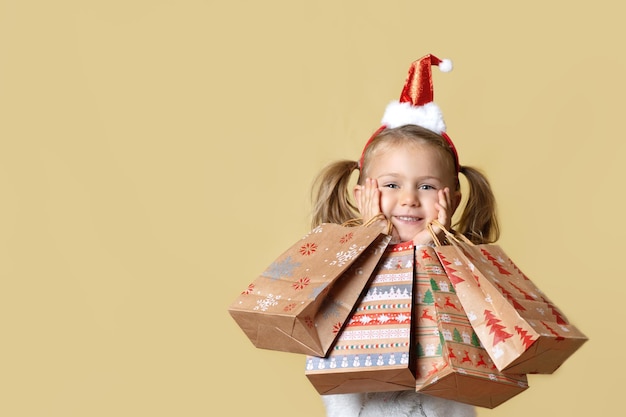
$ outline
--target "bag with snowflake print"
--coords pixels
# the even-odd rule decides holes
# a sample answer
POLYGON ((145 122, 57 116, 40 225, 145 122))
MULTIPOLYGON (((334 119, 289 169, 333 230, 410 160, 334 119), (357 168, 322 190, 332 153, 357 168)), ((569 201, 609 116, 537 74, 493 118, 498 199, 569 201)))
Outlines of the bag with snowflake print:
POLYGON ((500 246, 493 244, 474 244, 462 236, 443 229, 449 245, 437 245, 437 253, 481 342, 500 371, 530 374, 551 374, 588 340, 578 328, 568 321, 566 317, 544 293, 517 267, 500 246))
POLYGON ((255 346, 259 348, 321 356, 326 355, 369 280, 391 238, 390 233, 391 224, 376 218, 364 225, 352 226, 326 223, 315 228, 283 253, 235 299, 228 309, 230 314, 255 346))
POLYGON ((411 355, 412 319, 412 305, 414 274, 414 246, 409 242, 388 247, 362 297, 326 358, 307 355, 305 373, 312 384, 320 394, 335 394, 361 392, 373 392, 415 390, 415 355, 411 355))
POLYGON ((417 354, 416 388, 418 392, 486 408, 493 408, 522 392, 528 388, 527 375, 503 373, 498 370, 476 335, 448 277, 433 248, 428 246, 421 246, 416 252, 416 309, 414 313, 416 331, 413 348, 417 354))

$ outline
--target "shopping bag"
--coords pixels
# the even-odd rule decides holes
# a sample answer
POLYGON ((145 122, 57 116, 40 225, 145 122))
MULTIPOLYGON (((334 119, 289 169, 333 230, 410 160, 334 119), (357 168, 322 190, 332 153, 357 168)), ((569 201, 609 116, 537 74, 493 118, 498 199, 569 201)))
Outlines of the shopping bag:
POLYGON ((363 296, 327 357, 307 356, 305 374, 320 394, 330 394, 411 390, 415 390, 415 355, 411 355, 412 321, 411 315, 414 279, 414 249, 412 243, 389 246, 363 296))
POLYGON ((450 281, 433 248, 428 246, 420 246, 416 253, 416 278, 417 284, 416 309, 415 313, 417 328, 415 347, 417 355, 417 368, 416 391, 431 395, 487 408, 493 408, 522 392, 528 388, 527 375, 505 374, 499 371, 481 344, 471 325, 450 281))
POLYGON ((364 225, 352 226, 325 223, 315 228, 283 253, 234 300, 228 309, 232 317, 256 347, 289 352, 325 356, 365 287, 390 240, 390 223, 380 221, 376 218, 364 225))
POLYGON ((472 326, 499 370, 508 372, 529 374, 534 373, 551 374, 589 339, 568 320, 558 307, 517 267, 500 246, 493 244, 476 245, 460 235, 444 230, 449 245, 437 245, 437 254, 453 284, 463 306, 467 312, 472 326))

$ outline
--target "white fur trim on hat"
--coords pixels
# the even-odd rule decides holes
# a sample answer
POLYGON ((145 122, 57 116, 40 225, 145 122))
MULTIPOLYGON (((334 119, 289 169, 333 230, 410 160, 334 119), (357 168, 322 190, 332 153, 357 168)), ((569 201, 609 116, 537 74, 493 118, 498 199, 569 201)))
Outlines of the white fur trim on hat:
POLYGON ((392 101, 387 107, 382 119, 382 124, 388 128, 393 128, 411 124, 421 126, 439 134, 445 132, 446 128, 441 110, 433 101, 422 106, 413 106, 407 102, 392 101))

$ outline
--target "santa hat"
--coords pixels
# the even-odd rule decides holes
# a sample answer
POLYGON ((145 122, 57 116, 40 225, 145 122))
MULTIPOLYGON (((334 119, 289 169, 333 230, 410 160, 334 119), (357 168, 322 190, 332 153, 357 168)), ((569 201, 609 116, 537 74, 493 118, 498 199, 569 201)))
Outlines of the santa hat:
POLYGON ((433 102, 432 66, 436 65, 443 72, 450 72, 453 64, 447 59, 442 60, 430 54, 414 61, 411 65, 399 100, 391 102, 387 106, 381 122, 382 126, 375 132, 365 145, 360 161, 360 167, 363 162, 363 155, 370 142, 385 128, 394 128, 406 125, 417 125, 423 127, 443 136, 448 143, 454 153, 457 172, 459 169, 458 156, 453 143, 445 132, 446 128, 440 108, 433 102))

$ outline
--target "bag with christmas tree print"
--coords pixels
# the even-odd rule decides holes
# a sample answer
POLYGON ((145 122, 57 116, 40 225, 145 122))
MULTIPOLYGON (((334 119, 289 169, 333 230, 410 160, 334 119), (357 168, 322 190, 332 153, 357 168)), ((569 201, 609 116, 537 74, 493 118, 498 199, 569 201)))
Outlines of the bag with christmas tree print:
POLYGON ((375 392, 413 390, 415 386, 415 374, 416 356, 411 354, 413 289, 414 283, 414 248, 411 242, 388 247, 362 297, 327 357, 307 356, 305 373, 307 377, 320 394, 334 394, 364 392, 375 392))
POLYGON ((560 367, 588 339, 578 328, 574 326, 546 295, 521 271, 497 244, 474 244, 462 236, 443 229, 449 245, 437 245, 437 253, 480 340, 499 370, 509 372, 529 374, 533 373, 550 374, 560 367))
POLYGON ((493 408, 529 388, 526 374, 505 374, 499 371, 481 344, 469 321, 453 287, 438 258, 434 248, 422 246, 416 250, 416 280, 417 284, 415 320, 416 320, 415 350, 417 354, 417 369, 416 388, 418 392, 486 408, 493 408))
POLYGON ((322 356, 326 355, 370 278, 391 238, 390 233, 391 224, 376 218, 364 225, 353 226, 325 223, 315 228, 285 251, 232 302, 228 309, 232 317, 256 347, 274 350, 322 356))

